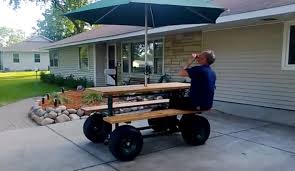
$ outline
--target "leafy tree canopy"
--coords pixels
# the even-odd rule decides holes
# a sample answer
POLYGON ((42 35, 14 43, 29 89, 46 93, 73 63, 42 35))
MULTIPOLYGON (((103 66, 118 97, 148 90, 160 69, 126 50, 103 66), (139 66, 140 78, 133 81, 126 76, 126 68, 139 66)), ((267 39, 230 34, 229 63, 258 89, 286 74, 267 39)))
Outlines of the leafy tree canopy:
POLYGON ((0 27, 0 47, 6 47, 12 44, 13 44, 23 41, 25 38, 25 33, 23 31, 19 30, 15 30, 11 28, 5 27, 0 27))

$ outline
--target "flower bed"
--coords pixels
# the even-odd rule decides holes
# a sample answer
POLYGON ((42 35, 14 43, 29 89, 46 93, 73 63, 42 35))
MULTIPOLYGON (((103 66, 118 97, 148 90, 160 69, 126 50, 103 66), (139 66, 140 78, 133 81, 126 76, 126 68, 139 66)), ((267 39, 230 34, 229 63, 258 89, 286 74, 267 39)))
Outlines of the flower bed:
MULTIPOLYGON (((42 99, 36 101, 31 108, 29 112, 29 117, 38 124, 43 126, 56 123, 60 123, 75 120, 81 119, 85 119, 91 114, 83 112, 82 107, 103 105, 107 104, 107 99, 101 99, 100 101, 94 100, 95 98, 88 96, 91 92, 87 91, 67 91, 63 93, 56 93, 52 95, 44 97, 43 98, 44 101, 42 103, 42 99), (86 100, 89 103, 85 103, 86 100), (84 97, 87 96, 87 98, 84 97)), ((154 96, 143 97, 137 96, 139 97, 129 97, 122 99, 115 98, 114 101, 118 103, 127 101, 130 102, 140 101, 152 99, 159 99, 163 97, 159 96, 156 97, 154 96)), ((142 106, 138 107, 134 107, 114 110, 114 113, 118 114, 119 113, 123 113, 140 110, 146 109, 147 107, 142 106)), ((157 107, 154 105, 147 108, 157 107)), ((105 111, 98 111, 101 112, 107 112, 105 111)))

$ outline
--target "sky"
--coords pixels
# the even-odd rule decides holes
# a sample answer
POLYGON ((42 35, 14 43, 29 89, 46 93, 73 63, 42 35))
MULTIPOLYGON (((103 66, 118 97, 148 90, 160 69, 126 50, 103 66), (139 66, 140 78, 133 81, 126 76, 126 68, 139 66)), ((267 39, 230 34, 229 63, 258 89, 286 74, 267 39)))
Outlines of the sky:
POLYGON ((0 0, 0 26, 3 26, 15 29, 19 29, 25 32, 26 36, 27 37, 31 35, 34 32, 33 27, 37 27, 37 20, 40 19, 44 19, 42 15, 42 12, 46 10, 44 8, 42 9, 33 2, 25 2, 27 3, 22 2, 20 8, 16 10, 9 6, 9 0, 0 0))

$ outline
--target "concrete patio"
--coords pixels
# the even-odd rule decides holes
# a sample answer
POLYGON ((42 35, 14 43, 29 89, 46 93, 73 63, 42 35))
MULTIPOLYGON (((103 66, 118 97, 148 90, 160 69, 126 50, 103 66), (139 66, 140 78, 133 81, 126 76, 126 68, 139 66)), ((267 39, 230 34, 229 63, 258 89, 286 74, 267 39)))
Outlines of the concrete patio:
MULTIPOLYGON (((82 130, 83 120, 76 121, 53 125, 46 127, 37 127, 15 130, 11 130, 0 133, 0 171, 71 171, 75 170, 92 171, 114 171, 118 170, 123 171, 155 171, 159 170, 164 171, 176 171, 180 170, 185 171, 226 171, 230 170, 243 171, 276 171, 280 170, 287 171, 293 171, 295 166, 295 128, 255 120, 247 119, 218 112, 213 112, 205 115, 210 121, 212 129, 210 138, 205 145, 195 147, 187 146, 183 141, 180 134, 176 134, 171 136, 164 136, 146 139, 142 153, 134 161, 128 162, 119 162, 109 152, 108 147, 101 144, 93 144, 84 137, 82 130)), ((141 125, 146 122, 138 122, 141 125)))

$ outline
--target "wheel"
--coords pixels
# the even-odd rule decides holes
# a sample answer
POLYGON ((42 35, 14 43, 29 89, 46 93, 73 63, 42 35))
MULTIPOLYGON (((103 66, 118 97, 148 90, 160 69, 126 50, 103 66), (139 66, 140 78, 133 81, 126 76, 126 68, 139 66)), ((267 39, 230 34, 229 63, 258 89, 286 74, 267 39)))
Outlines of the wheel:
POLYGON ((110 138, 109 148, 112 154, 118 159, 122 161, 130 161, 132 160, 141 152, 143 144, 143 138, 139 130, 138 131, 135 127, 128 125, 122 125, 117 128, 111 133, 110 138))
POLYGON ((210 125, 208 120, 204 117, 196 115, 189 115, 187 116, 183 115, 180 121, 180 130, 182 134, 182 136, 184 140, 187 144, 196 146, 197 145, 203 145, 209 137, 210 133, 210 125))
POLYGON ((88 117, 84 123, 83 128, 84 135, 91 141, 95 143, 100 143, 104 142, 104 141, 110 133, 112 129, 112 125, 108 123, 103 121, 103 117, 102 115, 94 114, 89 117, 88 117))
MULTIPOLYGON (((166 131, 168 128, 173 131, 178 129, 177 126, 179 122, 179 119, 178 121, 177 116, 172 116, 170 117, 166 117, 158 118, 148 119, 148 123, 155 132, 166 131)), ((158 108, 153 108, 152 111, 154 111, 166 109, 165 107, 156 107, 158 108)))

